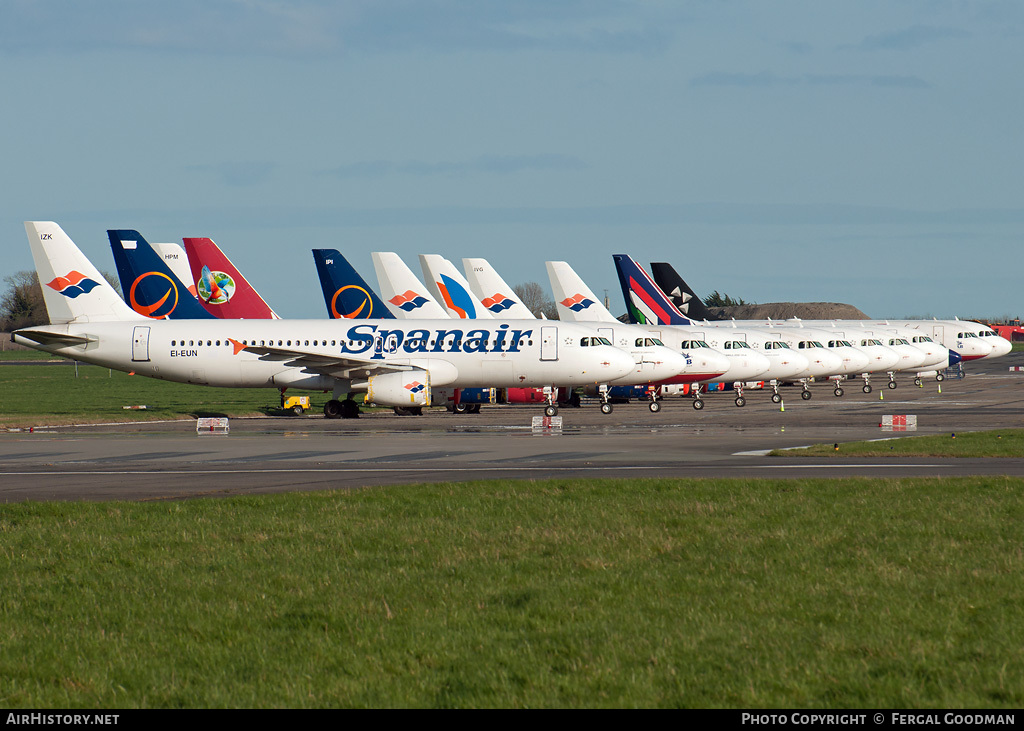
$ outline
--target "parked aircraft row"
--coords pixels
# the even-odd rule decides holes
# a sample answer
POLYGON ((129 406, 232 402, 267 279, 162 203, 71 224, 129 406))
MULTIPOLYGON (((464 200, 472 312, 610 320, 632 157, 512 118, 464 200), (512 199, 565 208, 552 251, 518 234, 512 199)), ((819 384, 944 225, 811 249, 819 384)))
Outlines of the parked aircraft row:
POLYGON ((656 265, 658 284, 627 256, 614 257, 632 324, 619 323, 565 261, 546 263, 560 321, 538 321, 485 259, 463 259, 464 274, 440 255, 421 255, 426 288, 395 253, 372 254, 382 296, 378 296, 337 250, 313 251, 330 320, 281 320, 210 239, 185 238, 185 251, 175 244, 150 245, 136 230, 109 230, 108 235, 124 293, 124 302, 55 222, 26 222, 26 228, 51 324, 16 331, 14 341, 67 357, 161 379, 221 386, 291 388, 332 391, 324 413, 331 418, 359 413, 348 394, 365 390, 368 401, 413 411, 437 403, 459 410, 492 400, 496 388, 510 395, 536 388, 531 398, 544 398, 547 414, 557 413, 557 400, 579 386, 600 397, 605 414, 616 396, 645 397, 652 411, 660 409, 659 398, 684 390, 692 394, 694 408, 703 408, 702 384, 726 384, 736 389, 736 406, 745 404, 744 383, 767 382, 777 403, 780 385, 795 382, 809 399, 811 380, 831 379, 837 397, 846 378, 860 377, 869 392, 871 374, 884 374, 894 389, 896 372, 938 376, 951 361, 1001 355, 1011 347, 987 327, 962 321, 694 322, 683 313, 700 302, 668 265, 656 265))

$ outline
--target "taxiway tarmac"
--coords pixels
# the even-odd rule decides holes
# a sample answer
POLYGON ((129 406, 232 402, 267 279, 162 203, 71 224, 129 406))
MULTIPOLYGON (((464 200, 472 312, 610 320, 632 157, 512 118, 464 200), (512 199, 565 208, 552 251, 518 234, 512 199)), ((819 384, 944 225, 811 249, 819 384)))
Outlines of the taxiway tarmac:
POLYGON ((848 459, 838 455, 829 459, 763 456, 762 451, 824 442, 831 443, 893 436, 878 429, 884 414, 916 414, 919 434, 1024 427, 1024 373, 1010 372, 1009 366, 1024 365, 1024 352, 968 368, 968 378, 941 383, 927 378, 920 389, 903 375, 896 390, 885 389, 884 379, 874 378, 872 394, 861 393, 859 381, 845 384, 846 396, 836 399, 829 384, 815 384, 811 401, 800 400, 798 389, 785 389, 783 408, 769 401, 769 391, 748 391, 745 408, 734 407, 732 393, 709 394, 704 411, 694 411, 688 398, 665 399, 663 411, 653 415, 643 403, 617 405, 612 415, 602 415, 595 405, 562 409, 563 430, 533 432, 530 420, 542 411, 536 407, 485 407, 480 415, 453 415, 442 411, 415 418, 380 413, 346 421, 327 421, 320 416, 232 419, 229 435, 197 435, 194 421, 63 427, 0 433, 0 501, 41 500, 152 500, 497 478, 698 477, 786 478, 861 476, 942 476, 992 474, 1024 475, 1024 459, 848 459))

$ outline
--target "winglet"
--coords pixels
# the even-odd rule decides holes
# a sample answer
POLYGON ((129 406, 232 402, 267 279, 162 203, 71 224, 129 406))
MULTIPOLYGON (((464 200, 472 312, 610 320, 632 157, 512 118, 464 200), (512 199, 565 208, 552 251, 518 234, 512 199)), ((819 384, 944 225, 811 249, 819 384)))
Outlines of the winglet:
POLYGON ((232 344, 233 348, 233 355, 237 355, 241 352, 246 349, 247 346, 240 342, 234 339, 228 338, 228 341, 232 344))

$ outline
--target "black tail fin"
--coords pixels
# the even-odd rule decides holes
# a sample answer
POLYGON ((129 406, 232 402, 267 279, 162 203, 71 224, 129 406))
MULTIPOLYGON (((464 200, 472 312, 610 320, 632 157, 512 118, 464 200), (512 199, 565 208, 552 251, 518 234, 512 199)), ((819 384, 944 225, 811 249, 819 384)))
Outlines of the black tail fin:
POLYGON ((670 298, 672 302, 684 315, 694 320, 707 320, 712 321, 726 319, 711 312, 671 265, 667 263, 651 263, 651 269, 654 280, 660 289, 670 298))

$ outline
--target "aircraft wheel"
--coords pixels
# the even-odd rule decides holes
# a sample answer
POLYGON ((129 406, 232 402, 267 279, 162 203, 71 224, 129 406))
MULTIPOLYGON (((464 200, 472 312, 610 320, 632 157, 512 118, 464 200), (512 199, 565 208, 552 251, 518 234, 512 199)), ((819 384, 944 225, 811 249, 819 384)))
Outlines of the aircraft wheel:
POLYGON ((741 407, 745 406, 746 400, 745 402, 745 398, 741 396, 742 397, 737 397, 735 400, 735 404, 737 407, 741 407))
POLYGON ((409 409, 411 415, 418 416, 422 416, 422 407, 414 407, 409 409))
POLYGON ((358 405, 353 399, 347 399, 344 401, 340 402, 341 408, 341 412, 340 416, 344 419, 359 418, 360 412, 358 405))
POLYGON ((458 403, 453 405, 453 412, 457 414, 464 414, 468 411, 468 407, 466 404, 458 403))
POLYGON ((842 397, 844 394, 844 390, 841 388, 836 388, 834 391, 834 395, 837 397, 842 397))
POLYGON ((803 391, 801 394, 801 398, 804 400, 809 400, 812 398, 812 394, 809 390, 807 391, 803 391))
POLYGON ((781 395, 776 393, 773 393, 771 397, 772 402, 777 404, 781 403, 782 399, 781 395))
POLYGON ((914 385, 919 387, 922 386, 922 380, 919 376, 914 379, 914 385))
POLYGON ((693 399, 693 408, 696 410, 702 410, 704 407, 704 403, 702 399, 693 399))
POLYGON ((890 381, 887 385, 889 389, 896 389, 898 384, 894 381, 890 381))
POLYGON ((324 414, 327 419, 334 419, 341 418, 342 412, 342 403, 338 400, 333 399, 326 402, 324 406, 324 414))
POLYGON ((939 373, 940 374, 936 374, 936 381, 942 381, 946 378, 943 374, 939 373))
POLYGON ((297 405, 292 408, 293 413, 297 416, 302 416, 304 413, 304 409, 301 405, 297 405))
POLYGON ((661 408, 662 408, 660 403, 656 401, 652 401, 649 405, 649 408, 652 413, 656 413, 660 412, 661 408))
POLYGON ((468 412, 474 414, 479 414, 481 409, 481 404, 474 404, 469 407, 468 412))
POLYGON ((861 390, 865 393, 871 393, 873 388, 869 385, 864 385, 861 390))
POLYGON ((552 417, 558 415, 558 407, 551 405, 545 407, 544 412, 546 416, 552 417))
POLYGON ((612 404, 608 403, 601 403, 600 408, 601 412, 606 415, 612 413, 613 409, 612 404))

